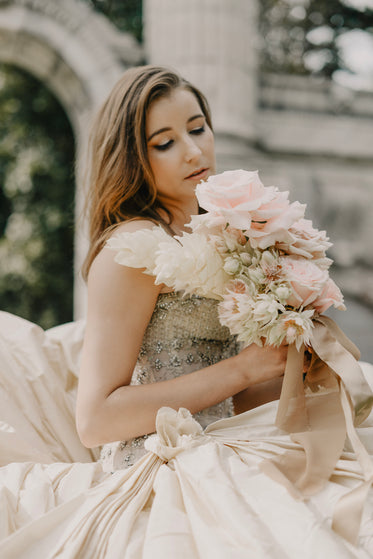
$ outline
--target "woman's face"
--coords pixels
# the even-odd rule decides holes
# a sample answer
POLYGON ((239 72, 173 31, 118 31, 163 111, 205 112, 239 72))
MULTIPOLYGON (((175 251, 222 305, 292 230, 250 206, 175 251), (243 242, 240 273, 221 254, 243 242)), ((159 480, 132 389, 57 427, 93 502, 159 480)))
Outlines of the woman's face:
POLYGON ((148 111, 146 125, 146 133, 148 149, 148 158, 154 177, 159 198, 166 204, 181 206, 195 199, 195 187, 202 180, 215 173, 215 163, 214 140, 213 132, 209 127, 197 100, 193 93, 185 89, 179 88, 174 90, 168 95, 153 102, 148 111))

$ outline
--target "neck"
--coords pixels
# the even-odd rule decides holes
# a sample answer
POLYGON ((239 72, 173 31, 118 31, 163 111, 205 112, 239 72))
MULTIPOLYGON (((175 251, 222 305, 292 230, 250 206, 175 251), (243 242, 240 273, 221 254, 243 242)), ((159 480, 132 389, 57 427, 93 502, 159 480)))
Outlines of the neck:
POLYGON ((189 223, 192 215, 198 214, 198 203, 196 199, 190 201, 191 203, 183 204, 183 206, 167 205, 171 213, 171 222, 169 222, 169 225, 176 235, 180 235, 183 231, 187 231, 190 229, 185 225, 189 223))

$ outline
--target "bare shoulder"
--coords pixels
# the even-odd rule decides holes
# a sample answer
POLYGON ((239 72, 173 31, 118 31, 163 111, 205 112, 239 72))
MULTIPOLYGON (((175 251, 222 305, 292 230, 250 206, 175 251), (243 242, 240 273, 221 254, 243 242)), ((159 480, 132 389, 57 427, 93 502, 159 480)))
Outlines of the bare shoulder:
MULTIPOLYGON (((96 256, 92 263, 88 276, 88 291, 89 299, 96 302, 103 301, 107 304, 113 303, 114 308, 118 303, 118 301, 122 301, 124 305, 129 305, 131 301, 137 300, 138 296, 147 298, 149 296, 152 301, 154 301, 154 297, 158 295, 162 287, 154 284, 154 277, 144 274, 144 269, 125 266, 118 264, 115 260, 116 253, 105 245, 96 256)), ((126 222, 118 226, 113 233, 130 232, 153 228, 155 224, 149 220, 133 220, 135 221, 126 222)))
POLYGON ((122 223, 117 227, 113 230, 112 235, 120 233, 129 232, 127 233, 135 232, 141 230, 148 229, 152 229, 158 225, 154 222, 147 219, 133 219, 135 220, 130 220, 122 223))

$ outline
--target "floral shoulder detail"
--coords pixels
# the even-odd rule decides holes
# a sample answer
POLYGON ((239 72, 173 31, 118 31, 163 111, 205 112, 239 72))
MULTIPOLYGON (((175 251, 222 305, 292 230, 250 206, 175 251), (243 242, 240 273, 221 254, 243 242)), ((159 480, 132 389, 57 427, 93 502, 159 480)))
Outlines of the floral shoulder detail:
POLYGON ((150 275, 154 275, 155 262, 158 248, 162 242, 175 242, 165 230, 160 226, 155 225, 152 229, 141 229, 137 231, 129 232, 122 232, 112 236, 104 245, 112 250, 116 251, 115 260, 120 265, 136 268, 145 268, 144 272, 150 275))

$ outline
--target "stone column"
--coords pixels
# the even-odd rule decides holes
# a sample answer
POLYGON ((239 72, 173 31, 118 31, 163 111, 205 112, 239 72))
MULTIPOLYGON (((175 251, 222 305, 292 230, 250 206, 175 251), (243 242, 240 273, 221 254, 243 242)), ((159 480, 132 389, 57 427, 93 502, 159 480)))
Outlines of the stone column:
POLYGON ((219 135, 227 135, 246 140, 253 140, 255 136, 255 117, 257 102, 257 63, 258 55, 257 40, 258 0, 144 0, 144 27, 145 49, 148 63, 170 66, 177 69, 182 75, 202 90, 208 99, 211 106, 215 131, 219 135))

